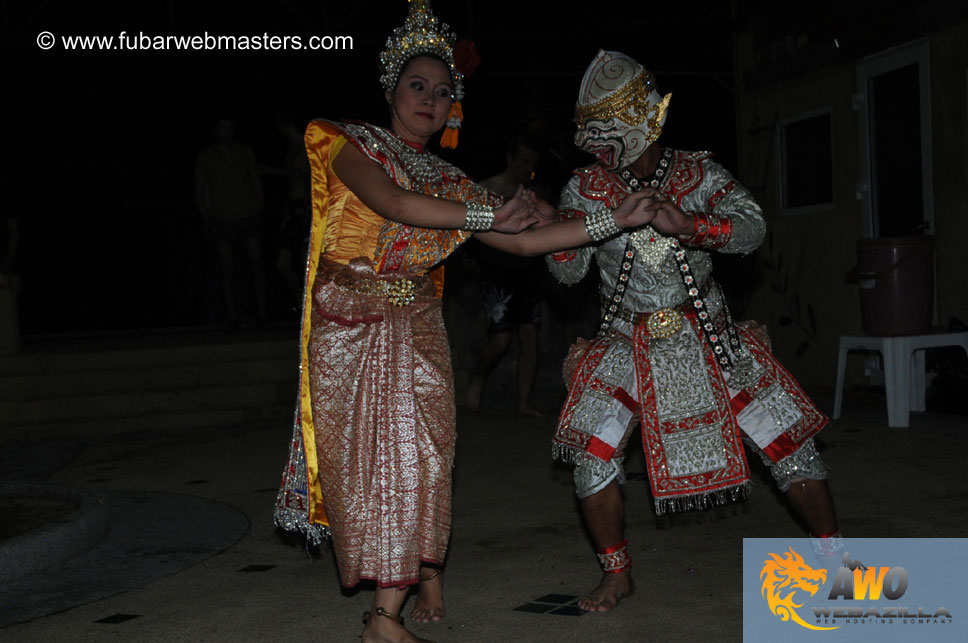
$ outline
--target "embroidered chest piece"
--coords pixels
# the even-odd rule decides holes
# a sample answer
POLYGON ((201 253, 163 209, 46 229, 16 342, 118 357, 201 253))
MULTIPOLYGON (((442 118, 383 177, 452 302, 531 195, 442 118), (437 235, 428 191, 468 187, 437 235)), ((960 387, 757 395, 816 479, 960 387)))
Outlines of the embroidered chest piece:
MULTIPOLYGON (((675 240, 660 233, 648 225, 628 235, 629 240, 636 253, 645 263, 652 272, 659 272, 662 265, 671 255, 670 250, 675 246, 675 240)), ((633 192, 646 187, 658 188, 668 172, 672 157, 672 150, 665 148, 654 172, 651 176, 641 180, 635 177, 628 169, 623 169, 620 173, 620 177, 631 187, 633 192)))

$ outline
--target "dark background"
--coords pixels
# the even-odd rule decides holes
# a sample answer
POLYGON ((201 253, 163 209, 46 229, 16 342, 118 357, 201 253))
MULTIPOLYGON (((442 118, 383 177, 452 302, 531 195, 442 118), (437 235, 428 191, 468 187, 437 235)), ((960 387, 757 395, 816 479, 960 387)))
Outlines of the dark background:
MULTIPOLYGON (((281 166, 286 143, 272 129, 276 113, 290 113, 303 122, 315 117, 363 119, 385 125, 386 109, 378 79, 377 57, 388 35, 406 16, 406 2, 324 2, 196 3, 172 2, 2 4, 6 126, 2 144, 2 173, 7 215, 20 218, 21 328, 26 338, 41 334, 209 324, 218 321, 217 267, 192 200, 194 158, 211 140, 214 120, 223 114, 238 120, 238 139, 252 146, 260 163, 281 166), (59 45, 47 52, 36 47, 36 34, 46 30, 57 35, 116 35, 121 31, 151 35, 300 35, 305 43, 311 35, 352 36, 353 51, 64 51, 59 45)), ((736 144, 732 65, 733 11, 730 2, 592 4, 581 14, 561 3, 433 2, 434 13, 461 36, 474 40, 482 61, 467 83, 459 149, 441 154, 477 178, 503 170, 503 138, 522 127, 539 133, 548 145, 538 178, 558 190, 572 168, 590 161, 572 146, 572 112, 581 76, 599 47, 626 52, 656 73, 660 91, 674 93, 663 142, 684 149, 712 149, 727 167, 735 170, 736 144)), ((267 176, 267 265, 271 266, 271 238, 285 198, 285 180, 267 176)), ((278 315, 288 307, 281 284, 270 280, 271 304, 278 315)))

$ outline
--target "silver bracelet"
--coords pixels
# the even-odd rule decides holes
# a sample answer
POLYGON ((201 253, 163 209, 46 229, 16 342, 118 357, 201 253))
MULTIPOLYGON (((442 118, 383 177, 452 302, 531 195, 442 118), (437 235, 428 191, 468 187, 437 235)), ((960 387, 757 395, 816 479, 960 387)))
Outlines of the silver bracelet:
POLYGON ((494 219, 494 207, 487 205, 466 204, 466 218, 465 223, 462 229, 468 231, 486 231, 491 229, 494 219))
POLYGON ((620 234, 621 230, 616 224, 611 210, 607 208, 602 208, 585 217, 584 222, 587 233, 593 241, 598 242, 620 234))

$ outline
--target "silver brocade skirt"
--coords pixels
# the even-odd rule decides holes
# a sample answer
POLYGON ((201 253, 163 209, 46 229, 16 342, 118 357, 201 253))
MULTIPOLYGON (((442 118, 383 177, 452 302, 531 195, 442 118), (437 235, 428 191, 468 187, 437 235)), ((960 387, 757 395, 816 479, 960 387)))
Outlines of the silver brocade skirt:
POLYGON ((421 561, 441 563, 445 557, 451 522, 451 486, 456 434, 456 415, 450 352, 442 317, 440 300, 434 296, 434 283, 427 277, 401 274, 376 275, 365 262, 353 261, 348 267, 321 260, 314 287, 309 356, 310 387, 319 475, 342 584, 352 586, 362 579, 374 580, 382 587, 416 584, 421 561))
MULTIPOLYGON (((640 421, 648 474, 657 514, 701 508, 745 497, 749 491, 749 473, 741 437, 745 435, 774 463, 783 462, 827 424, 827 420, 771 352, 764 334, 752 323, 736 325, 742 345, 752 359, 750 372, 743 382, 723 374, 694 314, 686 314, 681 329, 670 337, 651 337, 647 323, 627 323, 617 319, 612 333, 602 338, 580 341, 571 349, 564 368, 569 394, 560 416, 553 447, 553 457, 598 470, 595 475, 606 475, 608 463, 620 448, 631 421, 640 421)), ((720 297, 714 294, 705 300, 718 332, 723 333, 726 311, 720 297)))

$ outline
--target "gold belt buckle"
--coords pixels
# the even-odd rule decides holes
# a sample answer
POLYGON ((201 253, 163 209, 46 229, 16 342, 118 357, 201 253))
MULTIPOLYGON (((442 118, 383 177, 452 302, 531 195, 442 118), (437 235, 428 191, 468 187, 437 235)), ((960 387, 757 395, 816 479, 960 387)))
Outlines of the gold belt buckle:
POLYGON ((416 285, 409 279, 399 279, 386 283, 385 292, 386 298, 392 305, 400 307, 411 304, 415 300, 416 285))
POLYGON ((683 323, 683 314, 678 308, 663 308, 654 312, 650 315, 646 324, 648 330, 651 336, 661 338, 670 338, 676 335, 681 330, 683 323))

